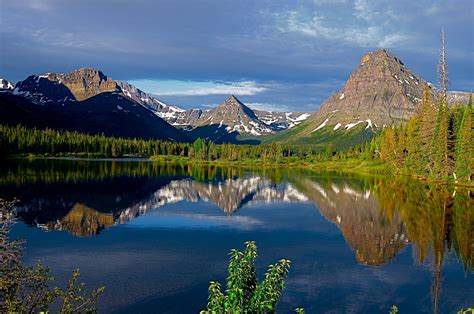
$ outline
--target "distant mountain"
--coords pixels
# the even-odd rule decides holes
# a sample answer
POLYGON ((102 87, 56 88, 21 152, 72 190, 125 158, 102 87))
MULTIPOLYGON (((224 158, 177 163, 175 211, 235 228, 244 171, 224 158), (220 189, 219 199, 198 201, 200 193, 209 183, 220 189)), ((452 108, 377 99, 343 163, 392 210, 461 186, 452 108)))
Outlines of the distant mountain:
POLYGON ((0 78, 0 90, 12 90, 14 88, 14 84, 7 80, 3 79, 0 78))
POLYGON ((147 107, 125 95, 119 85, 112 79, 101 72, 90 68, 83 68, 67 74, 48 73, 41 75, 33 75, 15 85, 14 89, 0 93, 0 123, 14 125, 20 123, 26 126, 67 130, 72 130, 89 133, 103 133, 110 136, 148 138, 178 141, 189 141, 188 137, 182 132, 171 126, 147 107))
POLYGON ((154 112, 156 115, 169 122, 174 118, 176 118, 186 112, 186 110, 179 108, 175 106, 169 105, 146 93, 142 91, 136 87, 132 85, 127 82, 121 81, 116 81, 119 86, 124 94, 131 99, 154 112))
POLYGON ((219 105, 211 110, 204 112, 198 120, 194 122, 194 126, 212 125, 216 125, 216 124, 230 132, 235 131, 241 133, 247 133, 258 136, 267 133, 273 132, 273 129, 268 125, 261 121, 253 111, 234 96, 232 95, 219 105))
POLYGON ((257 110, 253 110, 256 115, 261 121, 275 129, 280 130, 290 129, 304 121, 310 117, 312 113, 306 112, 283 112, 271 111, 257 110))
POLYGON ((227 142, 240 142, 237 138, 240 134, 248 134, 254 136, 258 136, 273 133, 294 127, 308 118, 311 113, 297 112, 280 112, 257 110, 252 110, 233 95, 216 107, 206 111, 199 109, 190 109, 186 110, 166 103, 126 82, 116 81, 125 95, 149 109, 175 127, 190 131, 189 134, 192 138, 200 137, 212 140, 218 143, 227 142))
POLYGON ((470 92, 454 91, 448 91, 447 97, 448 95, 448 101, 450 105, 457 103, 462 103, 467 104, 469 100, 469 98, 471 94, 470 92))
POLYGON ((166 139, 178 141, 186 141, 201 137, 221 143, 226 142, 241 142, 237 137, 243 134, 255 137, 276 132, 293 127, 309 117, 310 113, 296 113, 272 112, 257 110, 253 111, 234 96, 230 96, 226 101, 211 110, 191 109, 187 110, 168 104, 124 81, 116 81, 97 70, 90 68, 83 68, 69 73, 47 73, 40 75, 32 75, 24 80, 14 84, 2 79, 0 87, 0 112, 4 113, 0 119, 0 123, 16 124, 21 123, 29 126, 73 130, 91 133, 103 133, 116 136, 166 139))

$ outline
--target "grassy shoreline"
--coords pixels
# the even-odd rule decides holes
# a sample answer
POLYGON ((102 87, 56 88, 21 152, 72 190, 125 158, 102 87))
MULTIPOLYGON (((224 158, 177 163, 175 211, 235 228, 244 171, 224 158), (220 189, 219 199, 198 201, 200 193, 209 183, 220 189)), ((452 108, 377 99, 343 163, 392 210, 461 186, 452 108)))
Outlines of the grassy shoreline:
POLYGON ((258 167, 302 169, 316 171, 340 172, 344 173, 370 175, 381 175, 391 177, 408 177, 422 181, 427 182, 466 188, 474 189, 474 183, 446 181, 442 180, 433 180, 428 178, 424 178, 406 173, 395 174, 386 162, 351 159, 334 161, 324 161, 314 162, 301 160, 269 161, 264 161, 260 159, 244 159, 236 161, 218 160, 206 160, 190 159, 185 157, 170 155, 161 155, 148 157, 131 156, 112 158, 106 158, 95 156, 84 157, 83 155, 79 156, 70 155, 66 156, 53 156, 33 155, 22 155, 10 156, 16 159, 51 159, 64 160, 117 161, 142 161, 168 163, 187 164, 209 166, 249 167, 250 168, 258 167))

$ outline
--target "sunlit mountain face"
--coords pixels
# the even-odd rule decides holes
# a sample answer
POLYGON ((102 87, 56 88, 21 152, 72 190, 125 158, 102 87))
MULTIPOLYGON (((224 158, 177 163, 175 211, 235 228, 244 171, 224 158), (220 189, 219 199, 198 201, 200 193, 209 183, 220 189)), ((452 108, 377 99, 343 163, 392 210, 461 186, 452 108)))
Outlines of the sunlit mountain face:
MULTIPOLYGON (((274 169, 265 171, 252 169, 169 165, 138 162, 100 162, 72 164, 65 161, 38 161, 34 168, 29 161, 23 161, 0 174, 2 197, 21 199, 15 210, 16 216, 30 226, 35 226, 47 231, 64 231, 80 237, 97 235, 114 226, 126 224, 143 215, 163 212, 173 214, 172 209, 181 203, 210 204, 215 210, 210 219, 222 216, 220 220, 239 228, 259 228, 259 224, 241 225, 236 217, 245 217, 257 203, 271 207, 275 204, 314 204, 316 210, 339 229, 360 264, 381 265, 391 260, 410 243, 415 244, 419 260, 423 261, 429 250, 442 253, 445 246, 456 250, 468 269, 472 266, 474 216, 472 191, 460 189, 453 192, 442 187, 421 185, 417 182, 395 180, 389 181, 377 178, 340 176, 336 174, 316 174, 304 171, 274 169)), ((186 218, 206 220, 197 206, 195 211, 187 211, 186 218)), ((173 215, 181 215, 178 209, 173 215)))

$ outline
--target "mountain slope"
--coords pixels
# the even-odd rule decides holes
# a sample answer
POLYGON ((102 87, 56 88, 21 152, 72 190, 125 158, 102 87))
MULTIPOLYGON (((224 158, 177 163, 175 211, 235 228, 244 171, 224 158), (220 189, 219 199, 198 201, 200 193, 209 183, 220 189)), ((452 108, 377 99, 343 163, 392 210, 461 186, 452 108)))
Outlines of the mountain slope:
POLYGON ((188 137, 182 132, 171 126, 149 109, 124 95, 120 87, 116 82, 99 71, 88 68, 83 68, 67 74, 61 74, 49 73, 38 76, 34 75, 16 84, 13 90, 0 92, 0 123, 14 125, 20 123, 26 126, 67 130, 72 130, 89 133, 103 133, 110 136, 148 138, 178 141, 189 141, 188 137))
POLYGON ((281 112, 271 111, 257 110, 253 110, 257 117, 263 122, 268 125, 277 130, 281 130, 290 129, 295 126, 299 124, 307 119, 311 116, 311 113, 305 112, 281 112))
POLYGON ((371 138, 376 131, 388 125, 400 123, 407 120, 416 113, 422 98, 423 86, 427 83, 414 74, 404 65, 402 61, 385 50, 381 49, 374 52, 369 52, 362 57, 360 65, 354 70, 341 90, 327 98, 322 104, 319 111, 311 116, 306 122, 291 130, 277 135, 277 140, 303 143, 337 143, 339 138, 345 137, 346 144, 352 143, 357 144, 371 138), (351 136, 354 140, 347 140, 351 136), (328 140, 322 140, 325 136, 328 140))

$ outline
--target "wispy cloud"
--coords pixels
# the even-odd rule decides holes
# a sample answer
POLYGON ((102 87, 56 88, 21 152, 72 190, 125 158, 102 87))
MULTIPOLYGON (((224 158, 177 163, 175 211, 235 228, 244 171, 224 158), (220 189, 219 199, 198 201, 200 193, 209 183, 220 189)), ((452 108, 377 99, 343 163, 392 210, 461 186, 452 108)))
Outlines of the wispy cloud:
POLYGON ((355 0, 354 2, 340 7, 336 7, 336 10, 324 10, 316 9, 309 11, 307 7, 303 7, 277 15, 280 20, 280 25, 279 30, 282 32, 297 33, 312 37, 342 42, 348 44, 355 44, 361 47, 384 47, 389 48, 400 44, 410 42, 411 36, 397 25, 401 18, 396 16, 388 6, 375 6, 372 1, 362 0, 355 0), (350 16, 346 16, 348 11, 353 13, 350 16))
POLYGON ((246 103, 246 105, 252 109, 268 111, 279 111, 288 112, 292 110, 289 106, 280 104, 270 103, 263 103, 253 102, 251 103, 246 103))
POLYGON ((259 84, 254 81, 228 82, 204 82, 182 81, 171 81, 133 81, 132 83, 158 96, 197 96, 220 95, 231 95, 246 96, 255 95, 263 92, 267 90, 267 86, 259 84))

